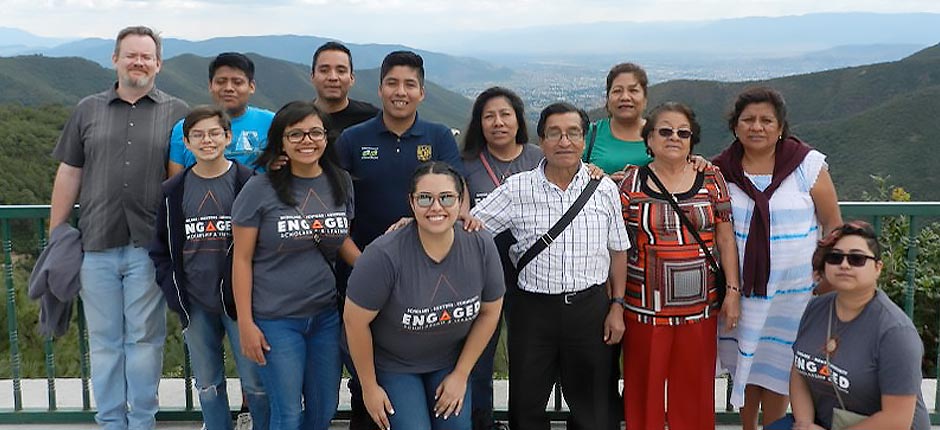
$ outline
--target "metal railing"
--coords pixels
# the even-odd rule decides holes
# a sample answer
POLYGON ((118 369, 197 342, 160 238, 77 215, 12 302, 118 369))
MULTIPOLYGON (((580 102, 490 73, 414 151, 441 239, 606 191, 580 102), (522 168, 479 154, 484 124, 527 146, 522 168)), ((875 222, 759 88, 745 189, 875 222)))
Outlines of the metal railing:
MULTIPOLYGON (((47 219, 49 215, 49 205, 0 205, 0 231, 2 235, 3 260, 10 361, 9 377, 12 381, 13 405, 0 405, 0 424, 36 422, 90 422, 94 412, 91 407, 89 384, 89 356, 87 344, 87 332, 80 298, 77 307, 78 342, 80 353, 80 370, 82 398, 82 409, 60 409, 57 404, 55 355, 54 340, 51 336, 44 339, 44 351, 48 407, 44 409, 28 409, 23 407, 23 395, 21 383, 21 351, 17 325, 16 286, 14 280, 13 223, 19 226, 32 225, 37 251, 41 251, 46 245, 47 219)), ((914 316, 915 263, 918 252, 915 238, 919 231, 921 221, 928 219, 940 219, 940 202, 842 202, 840 206, 845 219, 867 219, 880 231, 884 217, 904 217, 910 222, 908 246, 906 252, 907 281, 904 293, 904 308, 909 318, 914 316)), ((193 401, 192 378, 187 356, 183 366, 183 376, 185 380, 185 405, 182 409, 162 410, 157 414, 159 420, 201 421, 201 416, 193 401)), ((728 403, 726 412, 719 412, 717 421, 721 423, 733 423, 738 421, 738 417, 728 403)), ((562 409, 560 393, 556 390, 556 401, 550 415, 553 419, 564 419, 566 414, 562 409)), ((930 421, 940 425, 940 384, 937 384, 937 393, 930 421)), ((507 411, 497 411, 497 418, 505 418, 507 411)), ((339 418, 348 417, 349 411, 339 411, 339 418)), ((7 377, 4 370, 0 370, 0 380, 7 377)), ((940 348, 934 352, 940 363, 940 348)), ((935 376, 940 380, 940 364, 935 376)))

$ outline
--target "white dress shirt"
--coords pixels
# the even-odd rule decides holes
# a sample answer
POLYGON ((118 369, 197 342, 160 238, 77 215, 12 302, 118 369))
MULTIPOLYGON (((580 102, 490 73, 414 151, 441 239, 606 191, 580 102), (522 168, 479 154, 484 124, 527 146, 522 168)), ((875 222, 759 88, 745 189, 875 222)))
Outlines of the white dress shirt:
MULTIPOLYGON (((630 245, 623 219, 618 187, 606 176, 579 213, 554 241, 528 264, 519 275, 519 288, 528 292, 547 294, 561 294, 581 291, 607 280, 610 262, 610 251, 626 251, 630 245)), ((486 229, 496 234, 508 229, 518 241, 509 250, 511 260, 516 264, 524 253, 555 224, 576 200, 590 180, 588 169, 582 165, 565 191, 548 180, 544 173, 545 159, 536 169, 511 176, 471 210, 471 214, 483 221, 486 229)))

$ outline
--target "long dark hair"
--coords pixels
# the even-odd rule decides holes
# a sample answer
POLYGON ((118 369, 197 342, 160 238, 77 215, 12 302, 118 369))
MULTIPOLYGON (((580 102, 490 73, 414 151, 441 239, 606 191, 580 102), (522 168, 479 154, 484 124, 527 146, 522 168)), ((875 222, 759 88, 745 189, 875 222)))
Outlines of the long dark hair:
MULTIPOLYGON (((275 114, 268 132, 268 144, 257 160, 254 166, 267 168, 267 175, 280 201, 289 206, 298 205, 292 194, 292 186, 293 176, 290 169, 290 163, 277 170, 270 169, 269 165, 284 153, 284 133, 287 127, 298 123, 310 116, 317 116, 323 123, 325 128, 329 130, 330 120, 327 114, 308 101, 294 101, 286 104, 275 114)), ((343 169, 340 167, 338 154, 332 142, 328 140, 321 157, 319 163, 327 177, 334 198, 334 202, 338 206, 346 203, 349 192, 343 169)))
POLYGON ((472 159, 478 156, 485 147, 486 143, 482 128, 482 114, 486 103, 495 98, 500 97, 506 98, 514 111, 517 122, 517 132, 515 138, 516 144, 525 144, 528 140, 528 133, 525 118, 523 101, 516 93, 506 88, 496 86, 484 90, 476 99, 472 108, 472 115, 464 138, 463 159, 472 159))

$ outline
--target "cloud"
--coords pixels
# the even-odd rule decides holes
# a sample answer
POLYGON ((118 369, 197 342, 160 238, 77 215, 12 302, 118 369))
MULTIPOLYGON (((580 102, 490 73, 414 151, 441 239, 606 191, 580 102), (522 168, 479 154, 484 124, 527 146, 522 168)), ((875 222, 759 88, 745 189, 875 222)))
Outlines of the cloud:
POLYGON ((823 2, 815 0, 632 0, 628 2, 621 0, 451 0, 265 0, 134 0, 5 0, 0 25, 23 29, 39 35, 61 37, 112 37, 122 27, 135 24, 148 25, 161 30, 169 37, 200 39, 223 36, 271 34, 304 34, 336 38, 352 42, 403 43, 418 46, 445 39, 457 32, 496 31, 500 29, 564 24, 620 21, 629 22, 703 20, 751 16, 777 16, 824 12, 865 11, 889 13, 914 12, 940 12, 940 2, 933 0, 830 0, 823 2))

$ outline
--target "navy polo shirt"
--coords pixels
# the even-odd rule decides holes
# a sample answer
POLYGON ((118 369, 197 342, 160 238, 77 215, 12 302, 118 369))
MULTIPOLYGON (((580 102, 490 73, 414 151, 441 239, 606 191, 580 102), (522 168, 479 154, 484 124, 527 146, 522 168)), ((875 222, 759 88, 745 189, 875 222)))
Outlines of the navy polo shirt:
POLYGON ((351 237, 359 247, 363 248, 385 232, 388 227, 402 217, 413 216, 407 198, 413 173, 421 163, 433 160, 447 162, 463 175, 462 164, 456 142, 449 128, 445 125, 424 121, 417 117, 414 124, 403 134, 399 136, 388 130, 383 121, 383 116, 381 112, 373 118, 345 130, 336 143, 343 167, 351 174, 354 183, 356 216, 351 225, 351 237))

